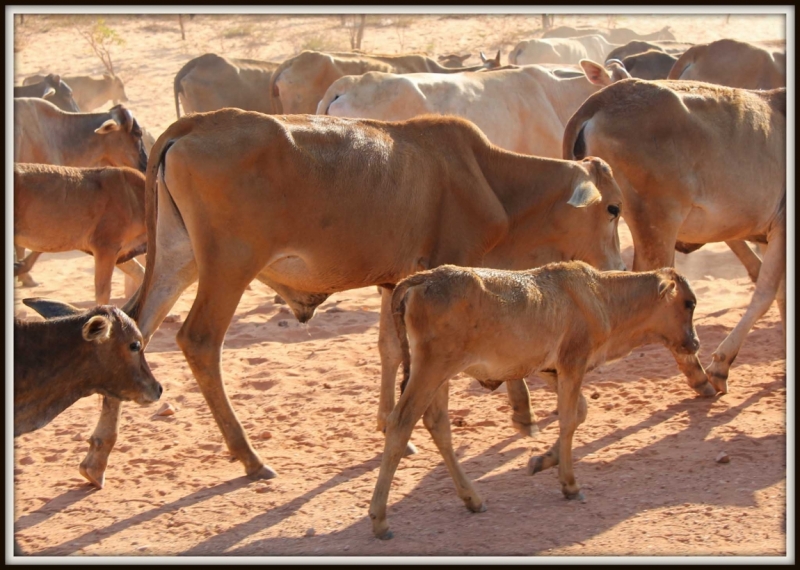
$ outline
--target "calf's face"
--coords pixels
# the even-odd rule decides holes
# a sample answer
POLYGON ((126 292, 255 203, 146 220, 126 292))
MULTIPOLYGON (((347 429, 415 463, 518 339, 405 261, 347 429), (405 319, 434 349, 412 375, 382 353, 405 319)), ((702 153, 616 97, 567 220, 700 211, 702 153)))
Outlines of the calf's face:
POLYGON ((658 300, 654 308, 651 322, 664 343, 672 351, 679 354, 690 355, 697 353, 700 347, 693 321, 693 315, 696 304, 696 298, 686 279, 671 268, 667 268, 656 271, 660 278, 658 289, 658 300))
POLYGON ((131 400, 141 404, 153 403, 159 399, 163 389, 153 376, 145 359, 143 338, 135 322, 116 307, 108 307, 106 312, 91 317, 84 325, 82 331, 84 340, 93 344, 93 356, 97 390, 100 394, 123 400, 131 400))
POLYGON ((147 166, 147 156, 142 138, 143 134, 141 127, 128 110, 123 105, 118 105, 109 110, 110 118, 94 131, 99 138, 96 143, 102 145, 104 160, 109 166, 125 166, 137 169, 144 174, 147 166))

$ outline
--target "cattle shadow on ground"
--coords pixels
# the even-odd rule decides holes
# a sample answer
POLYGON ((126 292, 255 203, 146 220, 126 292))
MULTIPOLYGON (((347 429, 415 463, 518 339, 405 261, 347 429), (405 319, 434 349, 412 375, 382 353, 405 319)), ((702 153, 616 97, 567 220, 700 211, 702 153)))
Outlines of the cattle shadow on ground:
POLYGON ((71 489, 49 501, 35 511, 31 512, 14 522, 14 528, 15 532, 24 530, 30 528, 47 520, 61 511, 77 503, 98 491, 100 491, 87 483, 77 488, 71 489))
MULTIPOLYGON (((781 383, 771 382, 737 406, 711 415, 712 402, 691 397, 666 407, 645 420, 574 448, 576 474, 589 499, 586 504, 563 499, 555 467, 530 478, 523 468, 486 476, 496 469, 527 452, 529 439, 512 437, 475 456, 459 461, 488 504, 488 513, 476 514, 467 511, 457 496, 450 476, 442 462, 424 476, 409 494, 397 501, 388 500, 389 521, 396 534, 390 543, 401 544, 405 555, 546 555, 548 549, 575 546, 653 508, 681 508, 681 514, 697 514, 697 536, 716 531, 706 528, 703 515, 709 507, 756 507, 755 492, 786 479, 786 463, 760 469, 743 494, 734 468, 712 461, 721 443, 717 438, 705 439, 713 429, 730 421, 774 390, 781 383), (628 437, 685 414, 689 422, 681 431, 610 460, 590 463, 581 460, 628 437), (518 519, 513 526, 520 530, 513 550, 493 550, 492 544, 499 541, 508 544, 508 537, 495 533, 491 518, 518 519), (456 532, 463 540, 464 534, 473 535, 475 548, 467 552, 453 552, 446 546, 456 532), (576 515, 595 523, 590 529, 575 528, 567 521, 576 515), (417 528, 414 520, 438 521, 436 528, 417 528), (658 492, 678 480, 678 492, 658 492), (634 486, 630 481, 633 470, 640 481, 634 486), (511 441, 523 445, 504 450, 511 441)), ((258 556, 281 554, 320 555, 381 555, 386 543, 373 537, 366 509, 363 517, 347 528, 313 537, 298 537, 287 549, 287 536, 259 540, 229 551, 232 544, 280 520, 271 510, 240 525, 234 530, 205 541, 183 554, 258 556), (335 544, 320 541, 335 538, 335 544)), ((736 461, 762 461, 767 446, 785 448, 785 435, 752 437, 739 434, 725 444, 748 448, 754 453, 736 452, 736 461)), ((683 538, 679 537, 672 550, 661 555, 678 555, 683 538)), ((423 452, 439 454, 432 445, 423 452)), ((558 435, 553 429, 550 444, 558 435)), ((629 554, 603 551, 609 555, 629 554)))
MULTIPOLYGON (((55 545, 36 553, 35 556, 65 556, 96 543, 110 535, 123 531, 133 526, 147 522, 166 514, 175 513, 181 509, 193 506, 211 498, 235 491, 252 484, 251 480, 245 477, 240 477, 200 490, 175 501, 136 515, 130 518, 116 522, 103 528, 94 529, 80 536, 61 544, 55 545)), ((71 490, 47 504, 58 501, 65 497, 71 497, 77 490, 71 490)), ((59 510, 66 508, 69 504, 63 504, 59 510)))

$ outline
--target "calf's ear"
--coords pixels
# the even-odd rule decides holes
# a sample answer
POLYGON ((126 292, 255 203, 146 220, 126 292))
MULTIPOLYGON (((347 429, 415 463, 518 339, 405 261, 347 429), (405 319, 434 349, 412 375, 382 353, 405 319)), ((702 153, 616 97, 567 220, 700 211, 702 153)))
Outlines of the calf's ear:
POLYGON ((82 333, 83 337, 86 341, 99 343, 104 342, 110 338, 111 334, 112 323, 110 319, 102 315, 95 315, 86 322, 82 328, 82 333))
POLYGON ((601 200, 602 196, 596 186, 589 181, 585 180, 577 185, 574 189, 573 194, 567 203, 572 206, 577 208, 581 208, 589 206, 601 200))
POLYGON ((99 128, 97 128, 94 132, 98 134, 106 134, 120 129, 120 124, 113 119, 109 119, 102 124, 99 128))
POLYGON ((664 297, 675 289, 676 285, 675 281, 668 279, 662 279, 659 283, 658 289, 658 293, 659 299, 663 299, 664 297))
POLYGON ((601 65, 591 60, 586 59, 582 59, 579 63, 583 70, 588 80, 593 84, 601 86, 606 86, 612 83, 611 77, 608 71, 601 65))
POLYGON ((81 309, 64 302, 43 298, 27 298, 22 300, 23 304, 31 308, 47 319, 76 315, 83 312, 81 309))

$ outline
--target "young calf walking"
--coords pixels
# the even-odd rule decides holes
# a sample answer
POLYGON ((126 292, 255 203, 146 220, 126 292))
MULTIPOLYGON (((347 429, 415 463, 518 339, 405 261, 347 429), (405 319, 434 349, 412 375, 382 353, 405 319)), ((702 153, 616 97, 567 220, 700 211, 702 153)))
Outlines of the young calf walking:
POLYGON ((383 540, 392 537, 385 517, 390 484, 413 428, 421 416, 453 478, 459 495, 472 512, 485 511, 483 501, 459 466, 452 447, 448 411, 448 379, 462 371, 479 380, 501 382, 540 372, 558 393, 559 439, 545 455, 531 459, 530 470, 534 473, 558 464, 562 491, 569 500, 582 497, 572 469, 572 440, 576 427, 586 419, 587 404, 580 392, 583 375, 604 362, 622 357, 640 345, 661 342, 671 351, 692 388, 704 395, 715 393, 696 356, 699 346, 692 319, 696 298, 687 281, 672 268, 643 273, 599 272, 583 262, 552 263, 530 271, 507 271, 465 268, 448 265, 419 273, 400 282, 393 293, 392 307, 403 350, 404 390, 398 403, 387 419, 386 440, 380 471, 369 511, 375 535, 383 540))

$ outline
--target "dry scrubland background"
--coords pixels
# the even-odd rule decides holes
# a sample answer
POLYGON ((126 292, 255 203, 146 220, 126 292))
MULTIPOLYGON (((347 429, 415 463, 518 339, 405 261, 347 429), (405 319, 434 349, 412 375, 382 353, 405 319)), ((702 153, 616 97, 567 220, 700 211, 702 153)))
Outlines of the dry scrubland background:
MULTIPOLYGON (((77 471, 100 410, 96 397, 80 401, 45 428, 14 441, 14 516, 16 535, 24 549, 35 554, 64 555, 685 555, 784 555, 786 551, 786 364, 776 306, 755 325, 731 371, 729 395, 711 400, 696 399, 664 347, 648 346, 587 376, 583 390, 590 398, 589 416, 575 436, 576 475, 588 498, 585 504, 563 500, 555 469, 528 478, 524 469, 529 456, 547 449, 557 437, 555 398, 536 377, 528 379, 533 405, 543 431, 534 438, 522 439, 512 430, 504 387, 491 394, 463 376, 451 381, 453 437, 461 462, 487 501, 488 512, 476 515, 465 510, 435 447, 421 423, 412 436, 421 453, 402 461, 390 495, 389 519, 396 537, 387 543, 373 539, 367 509, 377 475, 383 439, 375 430, 380 365, 377 348, 379 296, 370 288, 332 295, 308 325, 299 325, 263 285, 254 282, 243 298, 227 335, 222 366, 232 403, 261 456, 280 474, 270 482, 250 482, 239 463, 231 463, 224 442, 173 338, 190 308, 195 288, 190 288, 173 309, 179 322, 163 324, 148 348, 148 359, 177 414, 164 418, 152 416, 157 409, 125 405, 120 436, 108 466, 106 487, 98 492, 86 484, 77 471), (714 462, 721 450, 731 456, 728 465, 714 462)), ((348 50, 351 34, 339 16, 203 15, 184 19, 186 40, 182 42, 177 15, 103 15, 108 35, 114 68, 125 81, 131 110, 156 137, 175 119, 171 80, 185 62, 204 53, 280 61, 305 49, 348 50)), ((537 35, 540 16, 370 15, 361 46, 367 52, 473 53, 502 51, 504 63, 515 42, 537 35)), ((696 319, 703 363, 742 315, 754 288, 724 244, 713 244, 677 261, 699 295, 696 319)), ((68 75, 102 72, 103 66, 78 33, 97 24, 99 16, 38 16, 15 22, 14 80, 45 70, 68 75)), ((702 42, 727 37, 751 41, 786 37, 783 16, 644 16, 558 15, 555 24, 629 27, 646 34, 669 24, 680 41, 702 42)), ((15 289, 15 316, 37 319, 20 301, 27 296, 56 297, 86 308, 93 303, 92 258, 74 252, 42 256, 33 273, 41 286, 27 290, 15 289)), ((122 304, 122 276, 114 275, 113 303, 122 304)), ((632 251, 629 234, 622 233, 623 256, 630 262, 632 251)))

